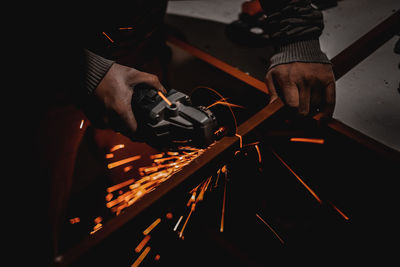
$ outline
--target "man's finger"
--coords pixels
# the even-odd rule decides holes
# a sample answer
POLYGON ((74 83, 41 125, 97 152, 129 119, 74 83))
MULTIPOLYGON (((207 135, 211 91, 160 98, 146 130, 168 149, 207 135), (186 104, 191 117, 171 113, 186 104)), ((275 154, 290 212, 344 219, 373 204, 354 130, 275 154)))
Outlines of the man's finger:
POLYGON ((335 82, 333 81, 328 84, 325 89, 325 105, 322 110, 324 117, 332 117, 334 111, 336 99, 335 88, 335 82))
POLYGON ((146 73, 142 82, 147 84, 151 86, 164 93, 166 93, 166 90, 160 82, 157 76, 155 75, 146 73))
POLYGON ((269 103, 271 103, 277 99, 278 97, 275 86, 274 85, 272 74, 271 72, 268 72, 265 79, 265 83, 269 92, 270 98, 269 103))
POLYGON ((299 91, 297 86, 295 85, 297 84, 290 83, 292 84, 287 83, 286 84, 282 84, 282 89, 286 105, 292 108, 299 108, 299 91))
POLYGON ((305 116, 309 114, 310 110, 310 103, 311 89, 307 87, 303 84, 298 84, 299 94, 299 104, 298 113, 305 116))

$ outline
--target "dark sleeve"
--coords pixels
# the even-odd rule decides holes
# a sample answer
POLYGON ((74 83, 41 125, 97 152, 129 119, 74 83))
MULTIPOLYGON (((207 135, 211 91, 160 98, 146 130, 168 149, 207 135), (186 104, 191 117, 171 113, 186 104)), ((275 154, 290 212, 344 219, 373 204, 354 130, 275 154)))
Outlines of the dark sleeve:
POLYGON ((321 34, 324 27, 322 13, 311 5, 310 0, 259 0, 260 3, 267 15, 267 22, 269 34, 273 41, 275 48, 275 52, 270 61, 269 69, 280 64, 296 62, 331 63, 326 55, 321 51, 320 44, 318 39, 321 34))
POLYGON ((92 94, 95 89, 101 81, 112 65, 114 61, 104 58, 86 49, 85 48, 84 53, 86 61, 86 67, 84 79, 84 86, 88 94, 92 94))

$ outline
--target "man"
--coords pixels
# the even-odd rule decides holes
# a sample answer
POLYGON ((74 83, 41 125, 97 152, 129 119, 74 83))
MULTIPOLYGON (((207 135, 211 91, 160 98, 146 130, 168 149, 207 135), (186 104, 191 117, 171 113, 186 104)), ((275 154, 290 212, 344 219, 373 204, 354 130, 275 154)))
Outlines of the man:
MULTIPOLYGON (((29 172, 39 174, 46 186, 38 188, 46 201, 48 185, 56 180, 58 188, 50 190, 58 201, 52 200, 50 213, 52 227, 60 221, 71 184, 74 163, 75 159, 71 154, 72 148, 79 140, 73 143, 71 133, 71 124, 62 121, 61 114, 73 118, 72 109, 61 110, 60 107, 78 99, 79 105, 89 114, 102 121, 105 125, 133 138, 137 127, 137 122, 131 108, 132 88, 135 84, 146 83, 162 91, 166 90, 156 75, 142 71, 144 64, 138 64, 134 67, 125 65, 119 53, 116 57, 118 61, 110 60, 102 47, 97 46, 99 37, 107 38, 108 29, 126 26, 134 26, 133 37, 125 38, 121 32, 121 43, 127 47, 119 47, 117 52, 132 51, 135 46, 139 52, 129 57, 145 63, 149 58, 137 59, 147 55, 161 52, 157 45, 160 31, 158 25, 162 23, 162 16, 165 11, 167 1, 157 0, 135 0, 127 7, 103 5, 98 2, 87 10, 59 7, 55 10, 44 7, 47 16, 39 21, 44 25, 35 25, 33 34, 29 39, 28 53, 35 57, 30 60, 24 60, 32 65, 29 69, 32 79, 28 83, 34 85, 25 97, 32 106, 26 114, 24 129, 37 129, 36 135, 25 135, 33 138, 32 143, 36 145, 32 150, 32 168, 29 172), (97 110, 105 111, 100 116, 97 110), (83 47, 89 48, 83 51, 83 47)), ((315 113, 316 109, 320 109, 328 117, 332 116, 335 100, 335 82, 330 62, 320 49, 318 39, 323 27, 322 14, 312 7, 309 0, 259 0, 268 16, 270 33, 276 47, 276 52, 271 59, 271 64, 266 75, 265 82, 271 93, 270 101, 277 99, 278 93, 282 93, 285 103, 296 110, 303 116, 315 113)), ((48 235, 52 243, 48 252, 53 258, 60 252, 52 246, 57 242, 56 227, 48 235)), ((110 41, 111 49, 114 44, 110 41)))
MULTIPOLYGON (((261 5, 268 16, 267 21, 271 36, 275 46, 275 53, 270 60, 270 66, 265 77, 265 82, 270 92, 270 103, 278 98, 278 92, 282 95, 285 103, 290 107, 296 109, 299 115, 306 116, 320 110, 325 117, 331 117, 333 113, 335 104, 335 81, 331 65, 325 54, 321 51, 318 39, 323 29, 323 22, 322 13, 314 8, 308 0, 287 0, 283 1, 273 0, 260 0, 261 5)), ((163 91, 165 90, 156 76, 127 67, 101 57, 89 51, 86 51, 88 66, 86 80, 86 88, 106 109, 117 115, 125 127, 125 133, 131 135, 136 131, 137 123, 130 106, 130 100, 132 96, 132 85, 143 82, 163 91)))

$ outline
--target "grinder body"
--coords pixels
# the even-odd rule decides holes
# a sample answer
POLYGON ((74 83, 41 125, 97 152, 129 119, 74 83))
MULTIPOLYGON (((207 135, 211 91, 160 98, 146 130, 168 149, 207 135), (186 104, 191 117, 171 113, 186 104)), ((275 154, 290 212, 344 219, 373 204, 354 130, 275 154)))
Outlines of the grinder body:
POLYGON ((165 147, 175 144, 185 144, 200 147, 206 147, 215 141, 214 134, 218 127, 216 118, 212 112, 203 106, 194 107, 188 95, 173 89, 169 90, 165 96, 170 103, 164 100, 159 94, 157 89, 145 84, 139 84, 134 87, 134 93, 132 99, 132 109, 138 123, 137 134, 138 138, 152 145, 165 147))

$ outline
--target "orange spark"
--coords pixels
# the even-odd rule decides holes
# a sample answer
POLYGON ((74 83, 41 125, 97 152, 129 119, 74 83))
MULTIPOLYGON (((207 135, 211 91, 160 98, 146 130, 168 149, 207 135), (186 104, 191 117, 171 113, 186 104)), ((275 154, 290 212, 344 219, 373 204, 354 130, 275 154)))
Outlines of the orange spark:
POLYGON ((346 220, 349 220, 349 217, 347 216, 340 210, 332 203, 329 201, 328 201, 331 206, 346 220))
POLYGON ((91 236, 93 234, 102 228, 102 224, 100 223, 99 223, 95 225, 93 229, 94 230, 90 232, 91 236))
POLYGON ((142 240, 137 246, 135 249, 135 252, 138 253, 140 252, 150 239, 151 237, 150 235, 146 235, 142 240))
POLYGON ((227 182, 226 177, 226 173, 225 171, 225 175, 224 190, 223 201, 222 208, 221 221, 220 228, 220 232, 223 232, 224 230, 224 220, 225 210, 226 194, 226 190, 227 182))
POLYGON ((256 144, 254 145, 258 154, 259 163, 263 162, 262 161, 261 153, 259 148, 258 144, 256 144))
POLYGON ((81 129, 82 129, 84 122, 83 118, 81 121, 80 128, 81 129))
POLYGON ((101 216, 99 216, 95 218, 94 221, 96 224, 100 224, 103 219, 101 216))
POLYGON ((222 105, 228 106, 231 107, 243 108, 245 107, 236 104, 230 103, 226 101, 222 101, 221 100, 217 101, 207 107, 207 109, 208 109, 214 106, 219 104, 222 105))
POLYGON ((137 155, 137 156, 130 157, 125 159, 114 162, 107 165, 108 169, 111 169, 127 163, 137 160, 141 158, 141 155, 137 155))
POLYGON ((111 193, 122 188, 131 184, 136 180, 134 179, 131 179, 127 180, 123 182, 107 188, 108 189, 106 189, 108 193, 111 193))
POLYGON ((112 43, 114 43, 114 39, 113 41, 103 30, 102 34, 112 43))
POLYGON ((183 235, 183 231, 184 231, 190 217, 195 208, 195 203, 193 203, 190 210, 188 217, 187 217, 183 226, 179 234, 179 236, 181 239, 183 235))
POLYGON ((319 144, 324 144, 325 140, 323 139, 306 138, 290 138, 290 141, 293 142, 303 142, 319 144))
POLYGON ((297 175, 277 153, 271 149, 271 150, 273 153, 283 164, 300 182, 314 197, 321 205, 322 203, 322 201, 321 200, 313 190, 297 175))
POLYGON ((142 253, 131 266, 132 267, 136 267, 140 265, 140 264, 147 255, 149 252, 151 248, 149 246, 147 247, 146 247, 142 253))
POLYGON ((80 218, 78 217, 74 217, 76 218, 69 219, 70 224, 80 223, 78 222, 80 222, 80 218))
POLYGON ((121 30, 131 30, 134 28, 132 27, 121 27, 117 29, 121 30))
MULTIPOLYGON (((223 97, 219 92, 212 88, 204 86, 199 86, 194 89, 195 90, 199 88, 204 88, 213 92, 219 96, 220 98, 219 102, 220 101, 224 101, 228 98, 223 97)), ((227 106, 229 109, 231 113, 234 120, 235 125, 235 129, 237 129, 237 123, 236 118, 231 107, 232 106, 227 105, 227 106)))
POLYGON ((236 133, 235 136, 237 136, 239 139, 240 144, 239 142, 240 148, 242 148, 242 136, 236 133))
POLYGON ((109 201, 113 198, 113 194, 111 193, 110 193, 108 194, 107 194, 105 198, 107 200, 105 201, 109 201))
POLYGON ((123 171, 126 172, 128 172, 133 169, 133 166, 127 166, 125 167, 124 167, 123 171))
POLYGON ((114 157, 114 154, 113 153, 109 153, 105 155, 105 158, 109 159, 114 157))
POLYGON ((165 153, 163 151, 162 153, 151 155, 148 157, 151 159, 158 159, 163 157, 165 153))
POLYGON ((157 254, 154 259, 156 261, 158 261, 160 259, 160 255, 158 254, 157 254))
POLYGON ((119 144, 114 146, 110 149, 110 152, 113 152, 117 150, 125 147, 125 145, 123 144, 119 144))
POLYGON ((279 240, 283 245, 284 243, 284 242, 272 227, 262 218, 256 213, 257 218, 259 218, 273 233, 279 240))
POLYGON ((166 98, 168 97, 164 97, 166 96, 160 91, 158 91, 158 95, 170 106, 173 104, 166 98))
POLYGON ((144 236, 145 235, 147 235, 161 222, 161 218, 157 218, 150 226, 143 231, 144 236))

